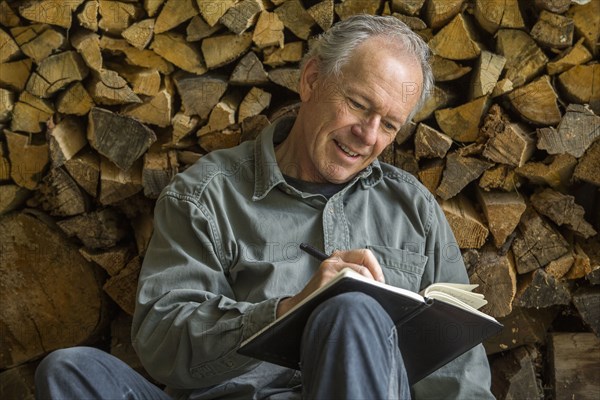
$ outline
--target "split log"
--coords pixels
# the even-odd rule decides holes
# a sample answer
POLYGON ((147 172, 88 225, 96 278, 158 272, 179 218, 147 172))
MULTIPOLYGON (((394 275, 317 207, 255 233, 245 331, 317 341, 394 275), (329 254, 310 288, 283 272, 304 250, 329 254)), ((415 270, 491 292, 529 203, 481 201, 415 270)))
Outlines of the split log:
MULTIPOLYGON (((387 161, 384 157, 382 160, 395 166, 411 174, 417 178, 419 170, 419 165, 417 160, 414 155, 414 152, 410 149, 397 148, 390 153, 392 157, 387 161)), ((392 150, 389 146, 388 149, 392 150)))
POLYGON ((6 63, 0 64, 0 85, 1 85, 15 91, 20 92, 24 91, 28 79, 30 75, 32 64, 32 60, 28 58, 27 59, 6 63))
POLYGON ((14 184, 2 184, 0 187, 0 215, 2 215, 22 207, 25 203, 25 202, 29 197, 31 193, 28 189, 26 189, 14 184))
POLYGON ((498 53, 506 58, 506 69, 505 78, 509 79, 515 87, 519 87, 530 81, 537 76, 544 70, 545 66, 548 61, 547 57, 534 40, 526 33, 520 30, 506 29, 500 29, 496 36, 496 49, 498 53))
POLYGON ((150 382, 160 387, 160 384, 152 379, 143 366, 131 342, 131 336, 132 316, 124 312, 119 312, 117 316, 111 321, 110 338, 111 336, 110 349, 110 354, 115 357, 116 357, 125 363, 150 382))
POLYGON ((121 309, 132 316, 135 309, 135 297, 138 279, 141 268, 141 259, 136 257, 129 262, 125 268, 121 270, 118 274, 112 277, 104 284, 103 289, 121 309))
POLYGON ((561 114, 558 105, 558 97, 552 86, 548 75, 544 75, 527 85, 516 89, 507 95, 510 102, 514 109, 526 120, 538 125, 555 125, 559 123, 561 119, 561 114))
POLYGON ((298 93, 298 85, 300 78, 300 68, 287 68, 279 68, 269 71, 269 79, 273 82, 278 85, 286 88, 293 92, 298 93))
POLYGON ((459 78, 469 73, 473 69, 469 66, 464 66, 454 61, 446 59, 437 55, 433 55, 430 62, 433 74, 436 82, 442 82, 454 80, 459 78))
POLYGON ((416 123, 421 122, 433 115, 436 110, 441 109, 450 105, 454 98, 454 94, 447 89, 443 87, 438 85, 434 85, 431 94, 425 102, 419 111, 414 115, 413 120, 416 123))
POLYGON ((29 207, 41 209, 53 216, 63 217, 76 215, 84 213, 89 207, 89 202, 82 191, 75 182, 63 168, 53 168, 45 175, 33 197, 26 203, 29 207))
POLYGON ((533 207, 541 214, 547 217, 559 226, 565 226, 578 235, 587 238, 597 233, 589 223, 584 218, 585 210, 579 205, 575 203, 575 197, 563 194, 552 189, 547 188, 535 193, 530 198, 533 207))
POLYGON ((114 276, 118 274, 134 256, 134 250, 129 246, 114 246, 107 249, 89 249, 84 247, 79 249, 80 254, 88 261, 93 262, 103 268, 110 276, 114 276))
POLYGON ((167 0, 157 18, 154 27, 154 33, 158 34, 169 31, 198 14, 197 4, 195 0, 167 0))
POLYGON ((133 164, 135 160, 139 159, 156 139, 154 132, 141 123, 132 118, 115 114, 107 110, 95 107, 89 114, 87 137, 92 147, 112 161, 120 168, 127 171, 133 164), (127 132, 127 135, 123 135, 122 132, 127 132))
POLYGON ((174 75, 174 81, 183 105, 183 111, 187 116, 197 115, 203 120, 207 118, 211 110, 218 102, 227 89, 228 84, 225 77, 218 75, 206 74, 202 76, 198 76, 182 73, 178 73, 174 75))
POLYGON ((600 85, 597 83, 600 78, 600 64, 592 64, 590 65, 578 65, 559 75, 558 80, 559 87, 567 101, 579 104, 589 103, 590 106, 595 113, 600 114, 600 85))
POLYGON ((591 1, 584 4, 573 4, 566 13, 566 16, 572 18, 577 36, 584 38, 584 43, 596 58, 600 51, 597 44, 600 38, 600 21, 596 18, 592 18, 589 16, 600 15, 600 3, 596 1, 591 1))
POLYGON ((6 27, 13 27, 21 25, 21 20, 19 17, 11 7, 5 0, 0 1, 0 24, 6 27))
POLYGON ((252 33, 247 32, 240 35, 228 34, 218 36, 214 36, 204 39, 201 46, 205 61, 208 69, 214 69, 230 63, 231 62, 237 59, 248 51, 252 44, 252 33))
POLYGON ((284 25, 281 21, 276 13, 271 13, 267 11, 262 11, 259 17, 255 27, 252 39, 256 46, 260 48, 264 48, 272 46, 284 47, 284 25))
POLYGON ((102 30, 113 35, 119 35, 135 21, 139 20, 143 13, 143 8, 136 2, 128 2, 109 0, 99 0, 99 7, 98 9, 100 18, 98 21, 98 27, 102 30))
POLYGON ((475 99, 479 97, 488 95, 492 93, 503 70, 506 60, 503 56, 500 56, 487 51, 482 51, 475 68, 471 84, 471 99, 475 99))
POLYGON ((546 67, 549 75, 555 75, 566 71, 575 66, 587 63, 592 59, 592 55, 583 44, 584 39, 582 37, 575 45, 564 52, 556 59, 548 63, 546 67))
POLYGON ((13 109, 13 117, 11 121, 11 130, 32 133, 37 133, 42 131, 41 123, 46 123, 53 114, 55 110, 51 103, 45 100, 32 95, 26 91, 23 91, 13 109))
POLYGON ((535 0, 535 5, 537 9, 550 11, 554 13, 561 14, 565 13, 568 10, 572 0, 535 0))
POLYGON ((426 162, 419 170, 418 175, 419 179, 430 192, 435 194, 441 180, 444 168, 444 164, 443 160, 439 159, 434 159, 426 162))
POLYGON ((582 156, 586 150, 600 135, 600 117, 596 115, 587 107, 575 104, 571 104, 568 108, 557 129, 551 127, 538 129, 538 148, 545 150, 550 154, 570 154, 578 158, 582 156))
MULTIPOLYGON (((142 258, 145 255, 147 248, 153 234, 154 220, 151 212, 145 212, 147 213, 142 213, 130 219, 132 228, 133 228, 137 252, 142 258)), ((135 291, 135 285, 134 288, 135 291)))
POLYGON ((152 40, 154 33, 161 33, 155 29, 155 19, 145 19, 130 26, 121 33, 122 37, 130 44, 136 48, 140 50, 144 49, 149 45, 152 40))
POLYGON ((83 0, 72 0, 65 2, 57 2, 54 0, 33 0, 35 1, 26 2, 19 6, 19 14, 23 17, 31 21, 60 26, 67 29, 71 27, 72 21, 72 12, 76 10, 83 2, 83 0))
POLYGON ((239 123, 243 122, 246 118, 254 116, 259 114, 265 109, 269 107, 271 99, 271 94, 257 87, 253 87, 246 95, 240 104, 239 108, 238 117, 238 121, 239 123))
POLYGON ((156 34, 150 48, 156 53, 173 64, 186 71, 200 75, 204 74, 207 70, 207 64, 210 69, 211 67, 208 63, 205 64, 202 54, 197 48, 186 41, 184 36, 178 33, 168 32, 169 33, 156 34))
POLYGON ((103 68, 103 61, 100 46, 100 40, 99 36, 88 31, 81 30, 75 33, 71 38, 71 44, 81 56, 88 67, 98 73, 103 68))
POLYGON ((540 162, 527 162, 524 166, 516 168, 515 172, 519 175, 528 179, 531 183, 539 185, 547 185, 555 189, 560 190, 569 186, 573 172, 577 164, 577 159, 571 155, 567 154, 560 154, 555 156, 551 156, 540 162))
MULTIPOLYGON (((232 32, 238 35, 240 35, 254 25, 259 15, 263 9, 263 5, 261 0, 242 0, 230 7, 227 11, 219 20, 219 22, 228 28, 232 32)), ((279 29, 275 25, 274 30, 279 29)), ((258 30, 255 29, 255 35, 258 30)))
POLYGON ((479 177, 484 171, 492 166, 492 164, 472 157, 463 157, 456 153, 450 153, 446 158, 446 165, 441 183, 435 193, 445 200, 449 199, 457 194, 466 186, 471 182, 479 177))
POLYGON ((65 162, 64 166, 69 173, 77 183, 81 187, 92 197, 96 199, 100 173, 100 161, 99 157, 96 153, 89 151, 84 151, 79 153, 69 160, 65 162))
POLYGON ((32 59, 38 64, 53 53, 63 48, 66 41, 62 33, 46 24, 35 24, 33 25, 12 28, 10 32, 23 53, 32 59))
POLYGON ((466 196, 460 194, 450 199, 441 201, 440 205, 449 223, 456 238, 458 246, 462 249, 471 248, 479 249, 484 244, 487 238, 489 231, 480 215, 475 209, 473 205, 466 196))
POLYGON ((311 29, 315 22, 315 21, 307 11, 299 0, 288 0, 274 10, 275 12, 286 27, 296 36, 301 39, 307 40, 311 33, 311 29))
POLYGON ((0 393, 5 397, 10 399, 31 400, 35 400, 35 372, 37 368, 37 363, 29 363, 8 369, 0 373, 0 393))
POLYGON ((35 72, 32 73, 25 89, 32 94, 44 98, 48 98, 59 90, 63 88, 71 82, 83 80, 87 75, 89 71, 82 59, 75 51, 67 51, 49 57, 40 62, 35 72))
POLYGON ((488 226, 492 234, 496 248, 500 248, 506 241, 508 237, 512 234, 519 223, 520 219, 526 208, 526 204, 524 198, 516 192, 486 192, 482 190, 477 190, 477 196, 482 209, 488 223, 488 226))
POLYGON ((37 188, 38 184, 42 180, 42 175, 49 161, 48 156, 48 144, 34 145, 28 136, 23 135, 4 130, 4 134, 6 138, 10 163, 11 179, 18 185, 27 189, 33 190, 37 188))
POLYGON ((589 274, 592 270, 590 258, 588 256, 578 243, 576 242, 574 246, 574 262, 570 270, 566 273, 564 277, 569 280, 573 280, 582 278, 589 274))
POLYGON ((543 398, 542 390, 538 383, 538 377, 541 372, 537 366, 541 364, 541 355, 534 347, 528 346, 523 346, 509 352, 506 356, 494 360, 491 365, 492 375, 492 383, 491 390, 497 400, 520 399, 539 399, 543 398))
POLYGON ((600 288, 596 287, 582 287, 573 294, 573 303, 577 309, 582 319, 599 338, 600 336, 600 288))
POLYGON ((221 29, 222 29, 222 25, 216 23, 214 26, 210 26, 201 16, 197 15, 192 18, 186 29, 186 41, 191 42, 199 41, 205 38, 209 37, 214 34, 221 29))
POLYGON ((484 96, 454 108, 448 108, 435 111, 435 118, 443 132, 454 140, 462 142, 473 142, 477 140, 479 136, 479 126, 483 117, 491 103, 489 97, 484 96))
POLYGON ((248 140, 252 140, 256 139, 261 132, 268 126, 272 123, 268 119, 265 115, 261 114, 253 117, 249 117, 243 120, 241 124, 242 126, 242 135, 240 138, 240 142, 244 142, 248 140))
POLYGON ((209 26, 215 26, 223 15, 238 1, 236 0, 221 0, 217 2, 213 0, 196 0, 199 11, 202 16, 209 26))
POLYGON ((430 40, 429 45, 433 53, 445 58, 453 60, 468 60, 476 58, 481 54, 481 45, 475 39, 474 29, 466 19, 461 14, 457 14, 449 24, 445 26, 430 40))
POLYGON ((83 5, 80 11, 77 15, 78 22, 82 27, 94 32, 98 31, 98 24, 99 4, 97 0, 87 0, 83 5))
POLYGON ((82 116, 88 113, 94 105, 94 101, 85 88, 80 82, 76 82, 58 94, 56 101, 56 108, 58 112, 65 114, 70 114, 82 116))
POLYGON ((568 398, 589 399, 594 399, 600 396, 600 389, 598 385, 598 376, 600 372, 600 361, 597 356, 600 349, 600 339, 592 333, 583 333, 551 333, 549 341, 548 357, 554 372, 551 379, 552 396, 556 399, 568 398))
POLYGON ((541 46, 558 49, 563 49, 571 46, 573 42, 574 26, 573 20, 571 18, 543 10, 540 14, 539 18, 535 25, 532 28, 530 33, 533 39, 537 41, 541 46))
POLYGON ((402 14, 394 13, 393 16, 406 24, 411 30, 416 31, 422 31, 428 28, 424 21, 417 17, 407 16, 402 14))
POLYGON ((488 159, 498 163, 518 167, 524 165, 531 157, 535 150, 535 140, 527 131, 525 125, 511 122, 499 106, 495 104, 490 109, 484 120, 483 125, 480 130, 481 133, 489 138, 486 143, 482 155, 488 159))
POLYGON ((144 155, 144 163, 142 175, 142 183, 144 190, 144 195, 148 198, 156 199, 164 188, 172 179, 178 171, 178 163, 175 151, 169 151, 165 152, 149 152, 144 155))
POLYGON ((393 11, 407 15, 418 15, 425 3, 425 0, 391 0, 391 8, 393 11))
POLYGON ((340 20, 344 20, 354 15, 361 14, 371 14, 369 15, 377 14, 378 9, 380 9, 382 1, 380 0, 374 0, 367 2, 360 0, 346 0, 334 6, 335 12, 340 18, 340 20))
POLYGON ((493 34, 497 32, 499 28, 506 28, 521 29, 525 28, 525 24, 519 8, 518 0, 492 1, 476 0, 474 14, 477 21, 481 27, 489 33, 493 34))
POLYGON ((50 155, 53 167, 59 167, 69 160, 83 148, 87 143, 85 128, 79 120, 73 117, 66 117, 56 124, 49 125, 47 133, 50 155))
POLYGON ((491 94, 492 98, 498 97, 510 92, 514 89, 514 86, 511 80, 505 78, 499 81, 494 88, 491 94))
POLYGON ((295 41, 297 42, 286 43, 283 48, 271 47, 272 48, 263 49, 263 54, 264 58, 263 63, 271 67, 276 67, 281 66, 287 63, 297 63, 301 61, 304 53, 304 42, 300 41, 295 41))
POLYGON ((424 14, 424 18, 428 26, 432 29, 438 29, 450 22, 461 10, 463 6, 464 0, 428 0, 425 7, 424 14))
POLYGON ((14 108, 15 97, 13 93, 5 89, 0 88, 0 123, 4 123, 9 122, 12 117, 12 112, 14 108))
POLYGON ((105 105, 113 105, 133 103, 141 103, 142 101, 131 89, 123 78, 115 71, 103 69, 98 72, 92 72, 92 77, 88 83, 87 90, 95 103, 105 105))
POLYGON ((127 64, 150 69, 156 69, 160 72, 167 75, 172 73, 174 69, 174 66, 153 51, 149 50, 140 50, 130 45, 127 41, 120 39, 114 39, 107 36, 102 36, 100 40, 100 45, 101 49, 114 53, 121 53, 125 55, 127 64))
POLYGON ((332 25, 334 20, 334 0, 324 0, 315 4, 307 9, 308 13, 312 18, 319 26, 319 27, 325 31, 329 29, 332 25))
POLYGON ((573 173, 573 179, 590 183, 600 187, 600 174, 597 173, 600 171, 600 141, 596 140, 587 150, 583 157, 579 159, 579 161, 573 173))
POLYGON ((415 150, 415 156, 417 160, 421 158, 444 158, 447 152, 453 143, 451 138, 435 129, 428 126, 423 123, 418 123, 414 140, 415 150))
POLYGON ((229 84, 244 85, 259 85, 269 83, 268 75, 258 57, 253 51, 250 51, 241 59, 234 69, 229 79, 229 84))
POLYGON ((111 205, 134 195, 143 189, 142 180, 142 160, 138 160, 126 171, 121 169, 104 157, 100 159, 100 187, 98 195, 98 200, 101 205, 111 205))
POLYGON ((4 305, 0 310, 0 318, 3 322, 3 339, 0 343, 0 368, 4 369, 39 357, 52 350, 77 345, 92 337, 96 331, 103 312, 99 280, 94 267, 84 259, 73 245, 56 229, 25 213, 11 213, 0 218, 0 246, 3 250, 3 261, 0 265, 0 273, 5 286, 0 292, 0 302, 4 305))
POLYGON ((199 119, 196 117, 191 117, 186 115, 182 112, 178 112, 172 119, 173 130, 172 135, 172 144, 176 144, 182 139, 189 134, 195 130, 199 123, 199 119))
POLYGON ((161 88, 162 79, 159 71, 155 69, 146 69, 133 66, 114 64, 109 64, 110 68, 116 72, 126 80, 135 94, 147 96, 156 96, 159 92, 161 88))
POLYGON ((206 151, 210 152, 211 151, 233 147, 240 143, 241 137, 241 130, 238 127, 225 129, 221 131, 213 132, 203 135, 199 139, 198 144, 206 151))
POLYGON ((569 251, 569 245, 559 232, 536 212, 531 208, 527 208, 522 217, 518 226, 517 235, 512 245, 512 249, 514 254, 517 270, 521 275, 531 271, 537 270, 545 266, 551 261, 555 260, 564 255, 569 251))
POLYGON ((134 118, 140 122, 163 127, 170 126, 173 115, 173 98, 174 94, 172 89, 168 83, 167 85, 154 96, 146 99, 142 104, 135 104, 127 106, 122 109, 122 114, 134 118))
POLYGON ((571 302, 571 294, 568 287, 564 282, 558 281, 546 273, 542 267, 534 271, 522 276, 519 282, 513 305, 517 307, 534 308, 545 308, 561 304, 566 305, 571 302))
POLYGON ((488 354, 493 354, 529 344, 545 344, 548 329, 556 315, 556 309, 529 309, 517 307, 513 307, 512 312, 507 316, 497 320, 504 325, 504 329, 498 334, 490 338, 483 343, 488 354))
POLYGON ((560 257, 555 260, 551 261, 544 269, 544 270, 548 276, 552 276, 554 279, 559 280, 563 278, 572 267, 574 263, 575 259, 573 253, 568 253, 560 257))
POLYGON ((57 222, 58 226, 69 236, 76 236, 83 244, 87 249, 108 249, 113 247, 128 234, 127 223, 119 213, 112 208, 104 208, 99 210, 67 219, 57 222))

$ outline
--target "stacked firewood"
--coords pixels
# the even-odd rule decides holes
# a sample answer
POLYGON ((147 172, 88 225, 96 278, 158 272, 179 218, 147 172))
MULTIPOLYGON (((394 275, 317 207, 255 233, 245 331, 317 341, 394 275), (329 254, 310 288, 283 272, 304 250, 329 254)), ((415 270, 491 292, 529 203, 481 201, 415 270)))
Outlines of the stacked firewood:
POLYGON ((494 373, 493 391, 498 398, 596 398, 600 393, 600 238, 600 63, 600 0, 9 0, 0 0, 0 371, 0 398, 32 398, 31 374, 41 356, 54 349, 83 343, 103 347, 141 369, 131 349, 128 333, 138 274, 152 230, 152 203, 171 178, 207 153, 253 139, 274 117, 295 112, 299 63, 314 37, 337 21, 359 13, 391 15, 405 22, 430 44, 436 84, 427 103, 381 158, 413 174, 436 196, 455 233, 471 278, 490 301, 484 310, 505 324, 504 332, 485 343, 494 373))

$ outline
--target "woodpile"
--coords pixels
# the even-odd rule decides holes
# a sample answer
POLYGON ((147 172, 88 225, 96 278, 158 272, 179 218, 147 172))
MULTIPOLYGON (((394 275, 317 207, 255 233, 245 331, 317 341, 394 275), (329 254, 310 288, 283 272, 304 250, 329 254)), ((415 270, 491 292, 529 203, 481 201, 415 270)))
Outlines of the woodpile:
POLYGON ((381 158, 417 176, 438 199, 456 235, 472 280, 490 301, 485 310, 505 324, 504 332, 485 343, 493 370, 495 395, 499 398, 597 398, 599 394, 600 354, 600 137, 600 1, 596 0, 217 0, 0 0, 0 246, 1 298, 0 393, 2 398, 32 398, 31 377, 36 361, 53 349, 85 343, 111 349, 141 370, 127 343, 137 275, 152 231, 152 204, 171 177, 213 150, 230 147, 253 138, 278 115, 294 113, 300 60, 314 37, 337 21, 359 13, 394 15, 427 40, 434 54, 432 61, 436 84, 427 103, 381 158))

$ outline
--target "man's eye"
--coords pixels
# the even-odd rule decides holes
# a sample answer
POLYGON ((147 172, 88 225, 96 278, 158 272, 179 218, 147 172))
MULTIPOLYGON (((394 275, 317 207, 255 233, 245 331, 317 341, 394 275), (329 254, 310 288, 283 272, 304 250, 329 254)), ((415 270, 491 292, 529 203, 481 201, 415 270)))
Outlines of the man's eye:
POLYGON ((382 123, 385 129, 389 131, 397 131, 397 128, 392 124, 386 121, 383 121, 382 123))
POLYGON ((364 110, 366 108, 363 105, 350 98, 348 100, 351 106, 356 109, 364 110))

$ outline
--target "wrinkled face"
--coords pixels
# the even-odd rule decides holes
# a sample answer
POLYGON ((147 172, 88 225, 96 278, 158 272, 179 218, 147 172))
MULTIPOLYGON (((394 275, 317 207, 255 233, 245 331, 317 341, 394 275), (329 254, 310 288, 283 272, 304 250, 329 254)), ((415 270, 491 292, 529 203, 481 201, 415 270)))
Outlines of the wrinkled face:
POLYGON ((402 54, 401 50, 394 50, 381 39, 374 38, 360 45, 342 71, 341 77, 336 80, 326 77, 319 73, 317 60, 310 60, 303 71, 300 84, 300 94, 303 102, 299 113, 300 127, 303 137, 302 151, 295 156, 303 173, 302 179, 317 182, 343 183, 348 181, 375 160, 395 138, 397 132, 404 123, 419 99, 422 81, 421 67, 416 59, 402 54))

